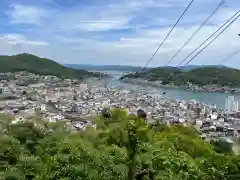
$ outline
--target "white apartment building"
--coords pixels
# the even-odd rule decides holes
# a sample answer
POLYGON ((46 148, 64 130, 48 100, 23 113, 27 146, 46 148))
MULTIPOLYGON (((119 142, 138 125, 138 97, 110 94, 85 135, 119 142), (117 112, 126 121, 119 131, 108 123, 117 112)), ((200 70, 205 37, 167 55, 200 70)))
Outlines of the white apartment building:
POLYGON ((234 96, 228 96, 228 99, 227 97, 225 107, 228 113, 233 112, 235 112, 239 110, 239 102, 235 100, 234 96))

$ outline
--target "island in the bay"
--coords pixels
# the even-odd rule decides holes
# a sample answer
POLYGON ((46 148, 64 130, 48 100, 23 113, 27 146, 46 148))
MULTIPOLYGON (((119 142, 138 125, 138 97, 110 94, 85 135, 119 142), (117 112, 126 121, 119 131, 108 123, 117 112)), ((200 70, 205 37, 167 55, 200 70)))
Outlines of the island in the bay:
POLYGON ((147 70, 142 73, 135 72, 127 74, 121 77, 120 80, 132 83, 132 82, 140 84, 145 84, 160 87, 182 87, 188 90, 197 91, 223 92, 238 92, 240 85, 240 70, 227 67, 202 67, 196 68, 189 70, 184 70, 180 68, 174 67, 157 67, 159 68, 154 68, 147 70))

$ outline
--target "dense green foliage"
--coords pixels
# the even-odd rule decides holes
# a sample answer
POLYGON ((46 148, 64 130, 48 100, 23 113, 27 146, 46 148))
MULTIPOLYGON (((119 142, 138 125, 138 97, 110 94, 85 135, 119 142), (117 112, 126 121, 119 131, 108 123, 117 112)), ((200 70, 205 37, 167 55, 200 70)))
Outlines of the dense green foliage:
POLYGON ((211 144, 201 139, 194 128, 181 126, 168 126, 161 124, 156 124, 152 126, 147 125, 146 122, 133 115, 129 115, 125 112, 120 110, 113 110, 112 114, 112 118, 105 119, 101 117, 96 119, 97 128, 88 127, 85 131, 73 132, 69 131, 66 125, 57 123, 51 124, 36 119, 25 123, 15 124, 10 123, 12 119, 5 117, 0 117, 1 121, 0 128, 0 179, 7 180, 80 180, 125 180, 142 179, 144 174, 146 179, 154 177, 155 180, 229 180, 239 179, 240 171, 240 157, 232 154, 220 154, 215 151, 211 144))
MULTIPOLYGON (((147 80, 152 81, 161 80, 163 84, 168 84, 172 83, 176 85, 183 85, 187 83, 185 82, 190 82, 197 85, 204 85, 215 84, 223 86, 227 86, 236 87, 240 86, 240 70, 229 68, 206 67, 202 68, 197 68, 192 70, 186 71, 181 70, 177 68, 169 67, 164 67, 166 68, 160 67, 162 68, 155 68, 148 71, 141 75, 141 77, 145 78, 147 80)), ((128 78, 135 78, 139 75, 136 73, 134 74, 129 74, 122 77, 121 78, 122 80, 128 78)))
POLYGON ((229 143, 226 141, 219 139, 221 140, 211 140, 210 142, 214 148, 215 151, 219 153, 231 153, 233 152, 232 148, 233 148, 231 143, 229 143))
POLYGON ((21 54, 12 56, 0 56, 0 72, 11 72, 26 71, 42 75, 54 75, 60 77, 69 77, 82 78, 86 76, 98 76, 98 74, 92 73, 85 70, 82 70, 78 69, 78 70, 65 67, 61 65, 54 61, 45 58, 41 58, 33 55, 24 53, 25 54, 21 54))

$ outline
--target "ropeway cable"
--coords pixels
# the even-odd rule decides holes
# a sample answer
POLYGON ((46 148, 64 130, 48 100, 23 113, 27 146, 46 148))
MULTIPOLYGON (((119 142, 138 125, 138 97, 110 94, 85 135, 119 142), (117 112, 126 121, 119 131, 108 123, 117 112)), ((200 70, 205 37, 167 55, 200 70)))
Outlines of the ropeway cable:
POLYGON ((207 18, 199 27, 190 37, 182 46, 172 57, 167 63, 165 66, 168 66, 178 55, 186 46, 193 38, 203 27, 216 13, 221 7, 224 4, 225 0, 222 0, 213 11, 207 18))
POLYGON ((198 50, 209 40, 215 35, 228 23, 238 14, 239 14, 240 10, 238 11, 229 19, 221 26, 209 37, 202 43, 192 52, 183 59, 177 66, 178 67, 192 55, 198 50))
POLYGON ((219 62, 221 63, 218 64, 222 64, 226 62, 230 59, 234 57, 235 56, 240 53, 240 49, 236 51, 235 51, 232 53, 226 58, 219 62))
POLYGON ((141 73, 143 73, 146 68, 155 56, 159 50, 165 42, 172 32, 182 18, 190 7, 194 1, 195 0, 191 0, 191 1, 184 11, 178 19, 174 25, 164 39, 153 54, 142 69, 140 71, 138 74, 140 77, 141 73))
POLYGON ((220 33, 216 36, 202 49, 195 55, 186 63, 183 65, 186 66, 187 65, 194 59, 204 50, 210 45, 213 43, 211 42, 214 42, 222 33, 226 31, 228 27, 234 23, 240 16, 240 14, 232 20, 220 33))

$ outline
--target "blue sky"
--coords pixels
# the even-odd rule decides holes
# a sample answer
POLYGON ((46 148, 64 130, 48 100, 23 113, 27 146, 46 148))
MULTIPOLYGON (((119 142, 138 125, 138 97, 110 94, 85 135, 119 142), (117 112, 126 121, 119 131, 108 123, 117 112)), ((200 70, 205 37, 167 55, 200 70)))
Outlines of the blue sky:
MULTIPOLYGON (((144 65, 188 4, 191 0, 0 0, 0 54, 9 55, 26 52, 40 56, 50 58, 61 63, 88 64, 109 64, 132 65, 144 65)), ((159 66, 164 65, 215 8, 219 4, 221 0, 195 0, 189 10, 150 64, 150 66, 159 66)), ((205 51, 194 60, 191 64, 217 64, 230 53, 240 48, 240 39, 237 35, 240 31, 240 21, 238 20, 205 51)), ((240 1, 236 0, 226 0, 225 3, 212 19, 208 23, 194 38, 176 59, 170 65, 176 65, 190 52, 199 44, 220 26, 240 8, 240 1)), ((227 62, 226 65, 236 67, 240 67, 240 55, 227 62)))

